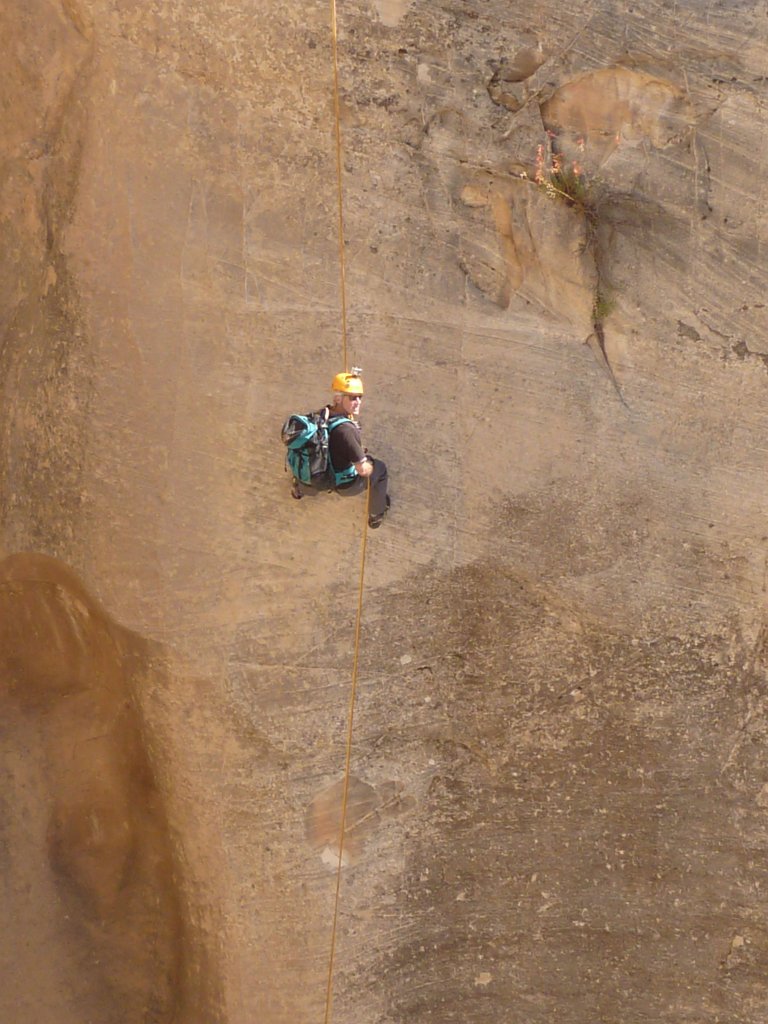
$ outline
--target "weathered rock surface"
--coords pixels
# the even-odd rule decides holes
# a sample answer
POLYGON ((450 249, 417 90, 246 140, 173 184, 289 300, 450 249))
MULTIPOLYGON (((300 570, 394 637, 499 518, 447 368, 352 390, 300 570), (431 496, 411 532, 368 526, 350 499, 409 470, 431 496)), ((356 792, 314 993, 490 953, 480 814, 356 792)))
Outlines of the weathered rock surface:
MULTIPOLYGON (((563 4, 476 0, 352 0, 338 4, 349 362, 365 367, 365 441, 390 464, 395 506, 387 524, 368 539, 350 792, 334 964, 333 1020, 355 1024, 633 1021, 762 1024, 768 1008, 766 666, 768 308, 764 251, 768 11, 756 0, 563 4)), ((288 1024, 324 1017, 363 522, 362 504, 339 498, 290 501, 278 431, 287 412, 319 405, 342 363, 329 3, 285 2, 236 7, 217 0, 15 0, 3 7, 0 320, 0 556, 0 760, 6 776, 0 837, 6 917, 17 923, 0 944, 0 1017, 11 1024, 210 1022, 288 1024)))

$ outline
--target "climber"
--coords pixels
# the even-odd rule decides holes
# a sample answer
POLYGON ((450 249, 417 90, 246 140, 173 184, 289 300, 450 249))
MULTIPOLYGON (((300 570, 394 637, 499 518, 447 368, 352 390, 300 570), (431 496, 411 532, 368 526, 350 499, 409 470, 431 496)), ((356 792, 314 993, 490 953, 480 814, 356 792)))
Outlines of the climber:
POLYGON ((336 491, 345 496, 364 492, 370 481, 370 496, 368 526, 374 529, 380 526, 389 507, 387 467, 382 460, 371 457, 361 443, 359 426, 354 419, 359 413, 363 395, 363 386, 359 369, 353 367, 352 372, 337 373, 332 382, 333 401, 329 408, 329 425, 337 418, 342 418, 329 433, 329 457, 336 479, 336 491))

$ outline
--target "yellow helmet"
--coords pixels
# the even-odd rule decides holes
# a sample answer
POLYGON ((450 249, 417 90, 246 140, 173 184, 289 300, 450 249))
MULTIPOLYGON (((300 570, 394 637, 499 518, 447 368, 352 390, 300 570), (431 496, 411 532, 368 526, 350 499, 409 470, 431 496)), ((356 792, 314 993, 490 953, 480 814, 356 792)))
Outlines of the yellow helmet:
POLYGON ((356 368, 353 368, 353 372, 343 372, 336 375, 332 382, 331 391, 351 395, 358 395, 362 396, 364 394, 363 383, 356 368))

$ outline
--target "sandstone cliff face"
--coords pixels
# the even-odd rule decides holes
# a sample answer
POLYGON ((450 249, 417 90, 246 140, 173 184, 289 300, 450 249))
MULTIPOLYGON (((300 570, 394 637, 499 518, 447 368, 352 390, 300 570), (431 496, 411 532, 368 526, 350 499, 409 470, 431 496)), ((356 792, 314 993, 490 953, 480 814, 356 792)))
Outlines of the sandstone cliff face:
MULTIPOLYGON (((349 360, 365 367, 364 436, 391 468, 394 511, 366 548, 360 675, 334 978, 333 1019, 358 1024, 421 1022, 763 1021, 766 1010, 766 528, 765 398, 768 381, 764 184, 768 13, 760 2, 528 4, 497 0, 352 0, 338 4, 349 360)), ((0 948, 2 1019, 18 1024, 97 1020, 292 1024, 324 1015, 363 510, 342 498, 290 502, 277 432, 287 412, 319 405, 342 362, 329 4, 289 1, 242 8, 217 1, 38 0, 0 12, 8 58, 0 75, 4 123, 0 185, 1 555, 0 697, 6 808, 0 833, 8 909, 20 925, 0 948)))

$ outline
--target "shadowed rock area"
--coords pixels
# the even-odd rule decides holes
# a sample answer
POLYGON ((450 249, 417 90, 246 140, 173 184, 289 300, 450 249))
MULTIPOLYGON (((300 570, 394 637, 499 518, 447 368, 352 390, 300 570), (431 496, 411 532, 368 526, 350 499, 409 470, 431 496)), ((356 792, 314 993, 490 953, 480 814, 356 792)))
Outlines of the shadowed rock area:
POLYGON ((288 413, 319 408, 343 363, 330 4, 295 0, 236 6, 217 0, 12 0, 2 8, 0 215, 0 742, 4 940, 0 945, 0 1018, 13 1024, 293 1024, 325 1018, 333 920, 338 909, 331 997, 333 1024, 764 1024, 768 1010, 766 693, 768 282, 765 268, 768 12, 758 0, 564 4, 507 0, 344 0, 337 2, 348 363, 364 367, 363 440, 391 469, 393 510, 363 550, 364 504, 348 498, 291 501, 278 428, 288 413), (346 821, 341 819, 353 663, 359 666, 346 821), (364 580, 359 650, 354 629, 361 568, 364 580), (335 898, 342 826, 344 864, 335 898))
POLYGON ((192 957, 177 862, 135 695, 148 668, 146 645, 110 622, 66 567, 40 555, 15 555, 0 564, 0 696, 3 723, 1 755, 5 787, 0 847, 3 852, 5 910, 14 923, 2 945, 4 1021, 66 1022, 93 1019, 114 1022, 202 1019, 191 1001, 204 1000, 204 986, 191 981, 192 957))

